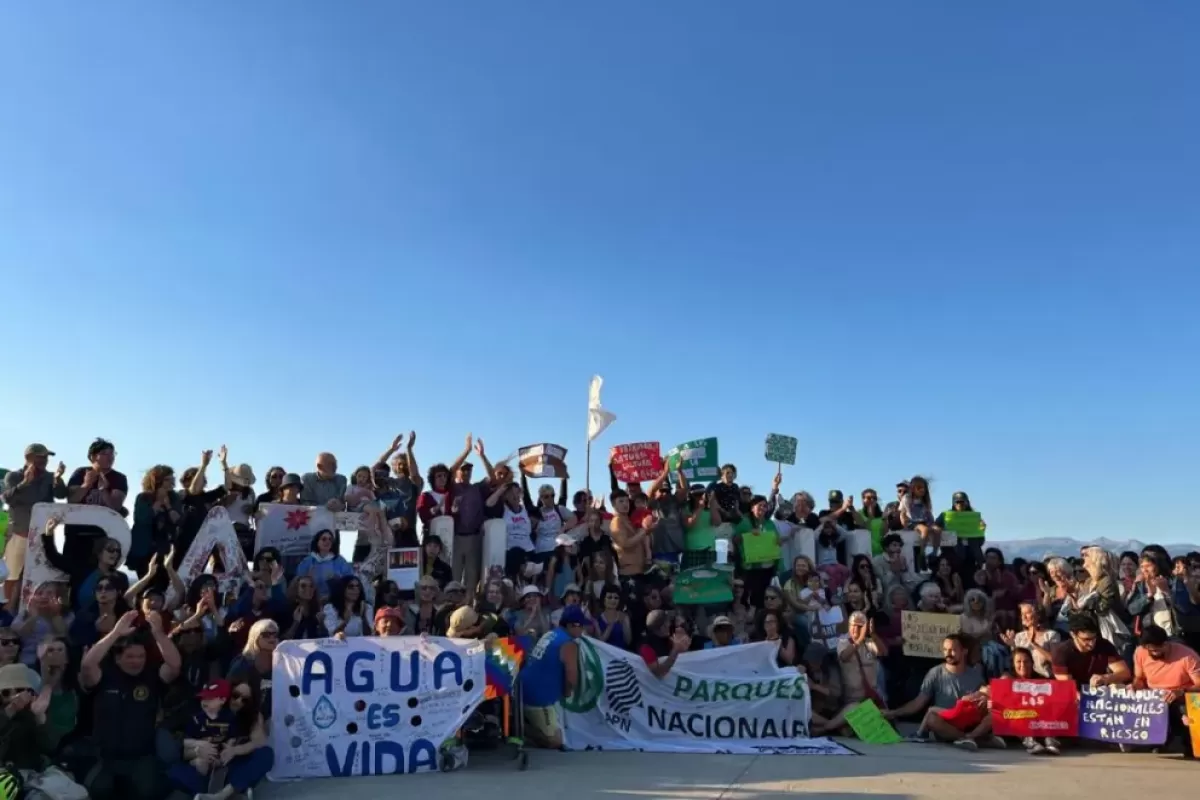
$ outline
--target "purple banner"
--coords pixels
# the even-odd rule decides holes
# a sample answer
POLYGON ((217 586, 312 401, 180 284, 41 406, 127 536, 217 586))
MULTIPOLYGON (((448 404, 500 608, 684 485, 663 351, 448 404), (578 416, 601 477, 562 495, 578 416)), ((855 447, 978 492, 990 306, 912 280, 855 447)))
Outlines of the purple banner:
POLYGON ((1124 744, 1150 746, 1166 743, 1169 728, 1168 707, 1164 699, 1166 692, 1159 690, 1136 690, 1128 687, 1112 685, 1096 688, 1082 688, 1080 695, 1079 737, 1087 739, 1124 744))

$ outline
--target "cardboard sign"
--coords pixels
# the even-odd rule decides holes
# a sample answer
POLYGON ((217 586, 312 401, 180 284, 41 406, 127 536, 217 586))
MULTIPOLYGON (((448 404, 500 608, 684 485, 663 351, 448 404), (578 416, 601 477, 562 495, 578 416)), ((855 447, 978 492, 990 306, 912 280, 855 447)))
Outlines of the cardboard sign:
POLYGON ((961 631, 961 620, 958 615, 926 612, 902 611, 903 654, 909 656, 943 659, 943 643, 947 635, 961 631))
POLYGON ((663 473, 663 459, 661 455, 659 442, 642 442, 614 446, 610 451, 614 475, 620 481, 637 483, 655 480, 663 473))
POLYGON ((666 455, 667 464, 671 473, 677 472, 682 467, 686 480, 699 482, 714 481, 719 477, 718 439, 714 437, 686 442, 669 450, 666 455))
MULTIPOLYGON (((185 587, 190 587, 193 581, 206 570, 209 560, 214 551, 218 552, 222 563, 223 571, 214 573, 218 583, 218 597, 237 591, 248 576, 249 570, 245 556, 225 507, 217 505, 210 510, 195 538, 180 563, 178 574, 185 587)), ((165 599, 168 605, 183 599, 176 597, 177 593, 173 584, 168 587, 165 599)))
MULTIPOLYGON (((28 601, 37 586, 49 582, 69 583, 69 577, 50 565, 46 557, 42 536, 51 520, 57 521, 54 527, 57 536, 63 524, 95 526, 102 529, 106 536, 119 542, 121 546, 121 556, 118 565, 123 564, 131 544, 131 532, 128 524, 117 511, 105 506, 81 504, 36 503, 32 508, 20 603, 21 607, 27 607, 28 601)), ((60 553, 63 545, 59 544, 60 553)))
POLYGON ((994 733, 999 736, 1026 737, 1075 737, 1078 732, 1079 710, 1076 688, 1073 682, 1052 680, 997 679, 990 682, 991 711, 994 733))
POLYGON ((772 463, 794 465, 796 456, 798 442, 797 438, 779 434, 768 434, 766 441, 766 459, 772 463))
POLYGON ((401 591, 413 591, 419 578, 421 552, 421 548, 393 548, 388 550, 388 564, 387 575, 388 579, 394 582, 401 591))
POLYGON ((1193 754, 1200 754, 1200 693, 1191 692, 1186 695, 1187 716, 1189 723, 1189 732, 1191 739, 1193 754))
POLYGON ((710 566, 703 566, 684 570, 676 577, 673 599, 677 605, 717 605, 733 602, 731 569, 721 569, 710 566))
POLYGON ((871 699, 866 699, 845 714, 845 720, 859 739, 865 742, 875 744, 892 744, 902 742, 902 738, 889 721, 884 718, 880 710, 871 699))
POLYGON ((1166 742, 1169 728, 1168 707, 1163 690, 1138 690, 1123 686, 1110 685, 1096 688, 1086 687, 1080 689, 1079 724, 1078 734, 1080 738, 1131 745, 1160 745, 1166 742))
POLYGON ((559 445, 544 443, 518 448, 518 459, 521 473, 530 478, 562 478, 567 476, 565 461, 567 450, 559 445))

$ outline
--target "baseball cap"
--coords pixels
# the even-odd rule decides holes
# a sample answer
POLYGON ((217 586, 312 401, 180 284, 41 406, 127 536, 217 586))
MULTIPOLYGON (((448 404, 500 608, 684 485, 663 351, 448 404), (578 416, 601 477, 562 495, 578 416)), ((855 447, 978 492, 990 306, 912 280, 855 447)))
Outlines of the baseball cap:
POLYGON ((530 584, 523 588, 520 594, 521 599, 533 595, 541 595, 542 593, 540 589, 536 585, 530 584))
POLYGON ((843 493, 840 490, 834 489, 829 491, 828 497, 831 502, 841 503, 844 499, 843 493))
POLYGON ((969 498, 966 492, 959 491, 954 493, 952 498, 953 502, 969 502, 969 498))
POLYGON ((29 445, 25 448, 24 455, 25 457, 36 456, 56 456, 55 452, 49 450, 44 444, 35 443, 29 445))
POLYGON ((560 623, 561 626, 574 625, 586 625, 588 621, 586 614, 581 606, 574 605, 563 608, 560 623))
POLYGON ((560 599, 570 593, 581 594, 581 589, 579 585, 572 582, 565 586, 559 595, 560 599))
POLYGON ((733 627, 733 623, 728 616, 719 616, 714 618, 710 626, 714 628, 723 627, 733 627))
POLYGON ((206 683, 197 696, 199 700, 210 700, 215 699, 228 700, 231 695, 231 686, 228 680, 222 679, 218 679, 206 683))
POLYGON ((303 482, 300 476, 295 473, 287 473, 284 477, 280 484, 280 488, 291 486, 303 486, 303 482))

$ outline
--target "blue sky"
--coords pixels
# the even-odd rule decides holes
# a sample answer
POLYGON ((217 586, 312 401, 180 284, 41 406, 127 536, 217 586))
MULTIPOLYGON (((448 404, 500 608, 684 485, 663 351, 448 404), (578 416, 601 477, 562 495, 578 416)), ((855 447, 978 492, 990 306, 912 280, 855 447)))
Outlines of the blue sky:
POLYGON ((158 461, 184 467, 224 441, 234 461, 308 469, 317 450, 334 450, 346 471, 374 457, 397 431, 417 429, 420 466, 453 459, 468 431, 484 436, 494 457, 540 440, 563 444, 581 484, 587 380, 605 376, 605 403, 620 419, 599 441, 592 469, 602 476, 607 446, 656 438, 665 446, 714 434, 747 483, 766 489, 773 471, 761 452, 768 431, 800 437, 799 463, 785 470, 785 490, 876 487, 887 498, 897 478, 929 473, 937 503, 966 488, 999 539, 1054 535, 1197 539, 1186 525, 1195 480, 1200 222, 1199 8, 1195 3, 691 2, 11 4, 0 11, 0 283, 4 329, 0 463, 15 467, 27 442, 44 440, 75 468, 96 434, 118 442, 118 467, 135 476, 158 461))

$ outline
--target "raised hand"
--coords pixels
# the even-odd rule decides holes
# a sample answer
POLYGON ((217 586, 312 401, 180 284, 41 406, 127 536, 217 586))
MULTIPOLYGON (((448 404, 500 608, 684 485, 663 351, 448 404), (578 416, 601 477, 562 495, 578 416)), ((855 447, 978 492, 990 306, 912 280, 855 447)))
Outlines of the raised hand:
POLYGON ((227 447, 223 444, 220 448, 218 452, 218 458, 221 465, 223 466, 227 465, 227 461, 228 453, 227 447))
POLYGON ((211 449, 202 451, 201 460, 201 464, 205 466, 210 463, 213 455, 213 451, 211 449))
POLYGON ((481 437, 476 439, 474 446, 475 451, 482 459, 485 455, 485 443, 481 437))
POLYGON ((56 480, 62 478, 65 473, 66 466, 64 462, 60 461, 58 464, 54 474, 56 480))
POLYGON ((414 446, 416 438, 416 434, 415 431, 410 431, 408 437, 408 447, 410 448, 414 446))
MULTIPOLYGON (((135 611, 129 611, 122 615, 114 629, 118 636, 128 636, 134 631, 136 623, 139 617, 139 612, 135 611)), ((156 634, 161 632, 161 621, 156 614, 152 614, 147 619, 152 629, 156 634)))

